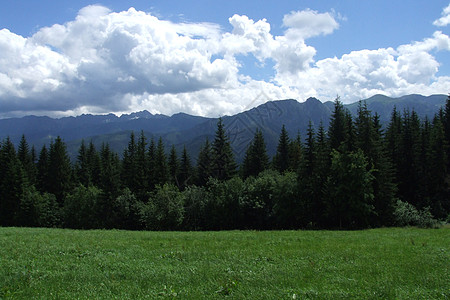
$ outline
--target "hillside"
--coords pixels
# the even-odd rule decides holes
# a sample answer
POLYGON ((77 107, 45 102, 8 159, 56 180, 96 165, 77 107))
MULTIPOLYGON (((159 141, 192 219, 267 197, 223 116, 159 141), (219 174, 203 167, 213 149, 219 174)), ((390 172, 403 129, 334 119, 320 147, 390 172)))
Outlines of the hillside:
MULTIPOLYGON (((57 136, 61 136, 67 144, 71 157, 75 157, 81 139, 90 140, 98 147, 104 142, 110 144, 112 149, 119 153, 126 147, 131 130, 137 133, 142 130, 148 138, 157 138, 161 136, 167 146, 175 145, 180 152, 184 144, 194 158, 207 137, 212 141, 218 119, 195 116, 180 113, 170 116, 150 114, 147 110, 118 117, 112 114, 106 115, 85 115, 55 119, 47 117, 28 116, 22 118, 0 119, 0 139, 9 136, 16 145, 24 133, 30 144, 34 144, 39 149, 43 144, 47 144, 57 136)), ((261 129, 265 138, 269 155, 273 155, 276 149, 279 133, 284 123, 292 139, 299 133, 304 138, 309 121, 317 128, 321 122, 327 127, 333 108, 333 102, 323 103, 314 98, 309 98, 304 103, 291 99, 285 100, 271 101, 236 115, 222 117, 232 144, 237 160, 240 161, 257 128, 261 129)), ((364 100, 370 110, 379 114, 383 123, 388 122, 394 106, 401 112, 405 109, 414 109, 420 117, 432 117, 445 102, 447 95, 435 95, 427 97, 419 95, 410 95, 397 98, 391 98, 380 94, 364 100)), ((357 111, 358 103, 345 105, 354 115, 357 111)))

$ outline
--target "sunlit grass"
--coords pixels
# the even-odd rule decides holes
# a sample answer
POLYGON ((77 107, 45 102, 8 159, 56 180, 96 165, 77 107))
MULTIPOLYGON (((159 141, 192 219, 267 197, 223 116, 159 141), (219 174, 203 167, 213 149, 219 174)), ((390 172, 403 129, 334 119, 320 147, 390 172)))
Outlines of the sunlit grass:
POLYGON ((264 231, 194 232, 141 232, 97 230, 85 231, 54 229, 0 228, 0 297, 26 299, 117 299, 156 298, 207 299, 216 298, 289 299, 447 299, 450 295, 450 229, 380 229, 360 231, 264 231))

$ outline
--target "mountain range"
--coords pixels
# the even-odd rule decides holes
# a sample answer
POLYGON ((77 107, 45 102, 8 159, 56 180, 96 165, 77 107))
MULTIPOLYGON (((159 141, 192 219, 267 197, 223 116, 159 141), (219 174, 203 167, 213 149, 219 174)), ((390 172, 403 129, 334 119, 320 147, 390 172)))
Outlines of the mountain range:
MULTIPOLYGON (((216 128, 217 119, 189 115, 184 113, 180 113, 169 116, 142 111, 129 114, 125 114, 119 117, 113 114, 103 115, 93 115, 87 114, 75 117, 54 118, 33 116, 18 118, 0 119, 0 140, 9 136, 15 145, 19 142, 22 134, 26 136, 28 143, 34 145, 38 151, 44 144, 49 144, 56 136, 61 136, 68 146, 68 151, 71 158, 75 158, 82 139, 93 142, 98 149, 103 142, 108 143, 114 151, 121 154, 127 145, 131 131, 138 135, 142 130, 148 138, 162 138, 168 148, 174 144, 179 154, 185 145, 191 155, 195 159, 201 146, 207 138, 212 142, 216 128)), ((247 146, 253 137, 257 128, 261 129, 265 138, 269 155, 275 153, 281 126, 285 126, 291 138, 295 138, 298 133, 304 138, 309 121, 317 128, 321 122, 326 129, 335 104, 329 101, 324 103, 314 98, 310 98, 303 102, 299 102, 294 99, 270 101, 244 112, 231 116, 222 117, 227 133, 229 137, 237 160, 241 162, 247 146)), ((383 124, 389 122, 394 105, 400 113, 405 109, 415 110, 421 118, 426 116, 432 118, 445 103, 447 96, 443 95, 422 96, 413 94, 397 98, 391 98, 380 94, 364 100, 370 111, 378 113, 383 124)), ((354 116, 357 111, 358 103, 344 105, 354 116)))

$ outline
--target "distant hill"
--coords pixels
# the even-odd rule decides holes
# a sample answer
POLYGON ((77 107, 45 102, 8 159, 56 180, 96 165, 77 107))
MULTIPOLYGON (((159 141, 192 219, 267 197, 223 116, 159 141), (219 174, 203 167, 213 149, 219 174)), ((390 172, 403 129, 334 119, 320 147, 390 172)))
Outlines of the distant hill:
MULTIPOLYGON (((112 114, 106 115, 85 115, 55 119, 47 117, 28 116, 22 118, 0 119, 0 139, 9 136, 16 145, 24 133, 29 143, 35 145, 37 149, 48 143, 58 135, 62 137, 68 146, 68 150, 72 158, 76 157, 81 140, 92 141, 98 148, 104 142, 109 144, 113 150, 121 154, 128 142, 132 130, 138 135, 142 129, 148 138, 154 137, 156 139, 161 136, 167 147, 175 145, 179 152, 186 146, 191 156, 195 159, 206 138, 213 140, 218 119, 195 116, 181 113, 170 116, 152 114, 146 111, 118 116, 112 114)), ((333 102, 323 103, 314 98, 309 98, 303 103, 292 99, 286 100, 271 101, 236 115, 223 117, 224 124, 231 141, 237 160, 241 162, 247 146, 251 140, 257 128, 262 129, 270 156, 275 153, 281 128, 284 123, 291 138, 295 138, 298 133, 304 138, 310 120, 316 130, 321 122, 327 129, 333 108, 333 102)), ((445 103, 447 95, 435 95, 427 97, 419 95, 410 95, 397 98, 392 98, 381 95, 376 95, 365 100, 370 111, 379 113, 382 123, 388 123, 394 106, 401 112, 405 109, 415 110, 420 117, 432 117, 445 103)), ((358 103, 353 103, 346 106, 354 115, 357 111, 358 103)))

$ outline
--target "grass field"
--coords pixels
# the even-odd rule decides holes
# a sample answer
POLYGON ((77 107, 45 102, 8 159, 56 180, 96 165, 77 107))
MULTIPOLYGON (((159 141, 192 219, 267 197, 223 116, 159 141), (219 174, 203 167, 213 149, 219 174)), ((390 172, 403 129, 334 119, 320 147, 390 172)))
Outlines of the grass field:
POLYGON ((269 232, 247 231, 213 232, 141 232, 97 230, 83 231, 56 229, 0 228, 0 298, 35 299, 105 299, 173 298, 192 299, 359 299, 450 299, 450 229, 380 229, 360 231, 277 231, 269 232))

